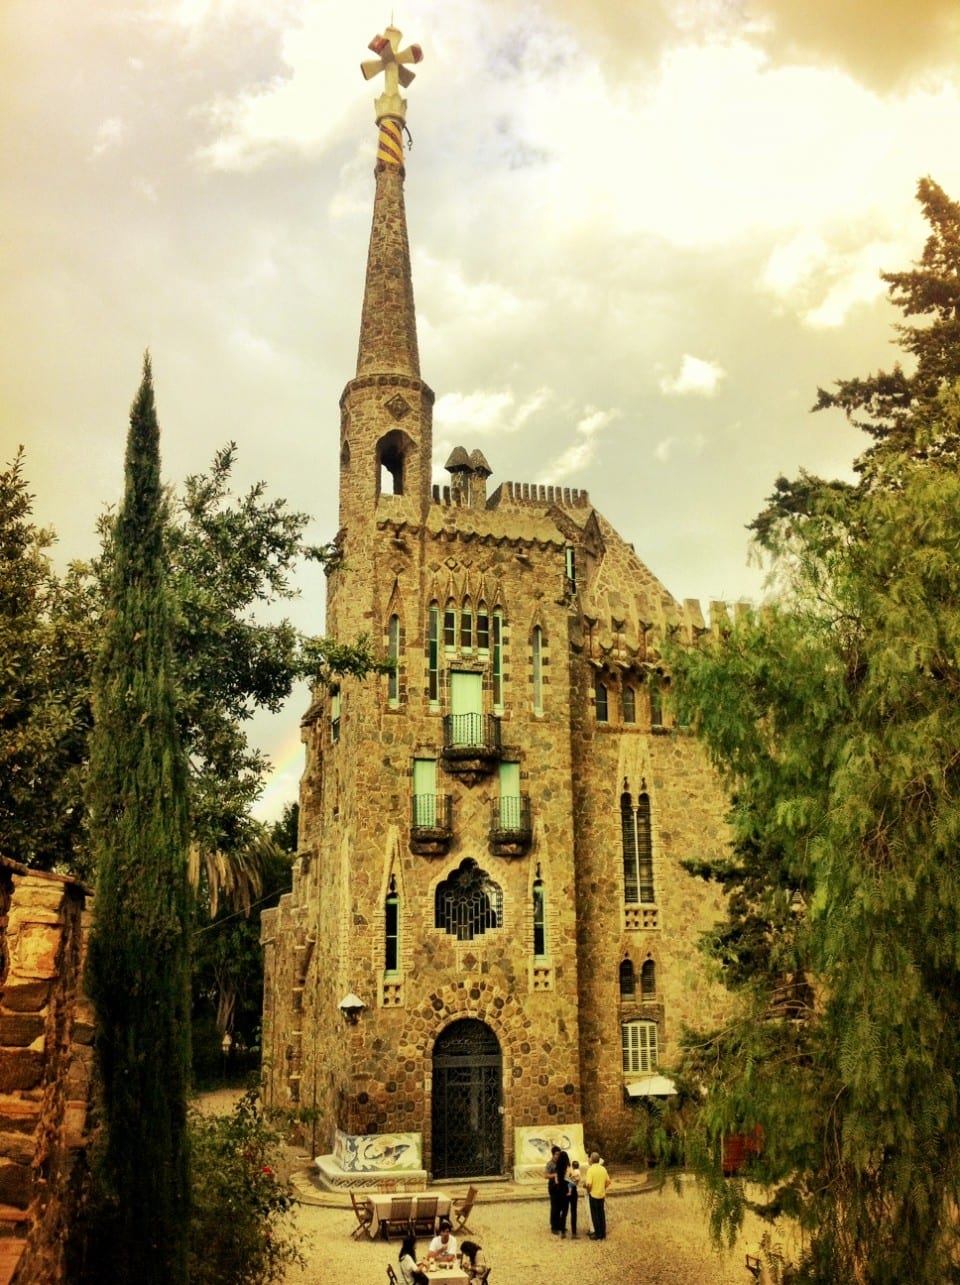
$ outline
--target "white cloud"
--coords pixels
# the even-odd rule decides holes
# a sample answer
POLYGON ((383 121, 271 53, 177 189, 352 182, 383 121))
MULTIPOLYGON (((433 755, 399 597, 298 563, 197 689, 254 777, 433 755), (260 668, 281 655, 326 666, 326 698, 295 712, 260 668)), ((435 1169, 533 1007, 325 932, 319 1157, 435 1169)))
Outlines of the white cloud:
POLYGON ((591 462, 596 453, 600 434, 620 415, 617 409, 601 410, 587 406, 575 429, 581 440, 574 442, 542 472, 538 480, 545 484, 555 484, 580 472, 591 462))
POLYGON ((662 376, 659 385, 661 392, 668 396, 673 395, 681 396, 690 395, 710 397, 715 394, 720 383, 726 376, 726 372, 716 363, 701 359, 685 353, 682 358, 679 372, 674 376, 662 376))
POLYGON ((102 121, 97 131, 96 140, 91 152, 93 157, 97 157, 120 146, 128 136, 128 127, 122 119, 114 116, 102 121))
POLYGON ((701 433, 694 433, 686 438, 682 438, 672 435, 658 442, 653 451, 654 458, 661 463, 666 463, 678 452, 689 457, 696 457, 702 454, 707 442, 706 436, 701 433))
POLYGON ((437 399, 434 409, 434 429, 447 442, 468 446, 471 438, 510 435, 518 432, 552 400, 549 390, 542 387, 518 403, 512 390, 476 390, 467 394, 456 392, 446 394, 437 399))
MULTIPOLYGON (((773 251, 762 274, 760 287, 798 315, 804 324, 815 329, 837 328, 846 321, 851 310, 858 305, 873 303, 885 293, 887 287, 881 278, 882 271, 902 258, 898 245, 889 238, 873 236, 865 229, 860 235, 868 239, 847 251, 836 245, 832 246, 818 234, 801 233, 773 251)), ((841 234, 849 240, 849 229, 841 234)))

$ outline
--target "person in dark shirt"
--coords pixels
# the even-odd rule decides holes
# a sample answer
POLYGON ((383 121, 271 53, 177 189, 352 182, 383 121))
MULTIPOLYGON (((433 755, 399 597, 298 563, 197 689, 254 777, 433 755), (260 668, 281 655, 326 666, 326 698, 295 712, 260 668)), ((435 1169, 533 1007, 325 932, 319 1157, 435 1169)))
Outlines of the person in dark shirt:
POLYGON ((554 1144, 551 1154, 555 1167, 551 1180, 550 1196, 551 1200, 551 1230, 555 1235, 566 1236, 566 1222, 568 1203, 567 1174, 570 1162, 568 1153, 554 1144))

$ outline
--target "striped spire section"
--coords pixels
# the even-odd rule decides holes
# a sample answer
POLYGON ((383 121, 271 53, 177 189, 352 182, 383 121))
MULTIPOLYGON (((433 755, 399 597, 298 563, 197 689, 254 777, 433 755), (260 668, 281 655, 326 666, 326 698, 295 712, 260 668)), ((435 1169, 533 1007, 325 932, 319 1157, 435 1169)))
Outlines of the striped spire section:
POLYGON ((380 118, 377 157, 377 163, 399 168, 403 168, 403 152, 402 129, 400 123, 391 117, 380 118))

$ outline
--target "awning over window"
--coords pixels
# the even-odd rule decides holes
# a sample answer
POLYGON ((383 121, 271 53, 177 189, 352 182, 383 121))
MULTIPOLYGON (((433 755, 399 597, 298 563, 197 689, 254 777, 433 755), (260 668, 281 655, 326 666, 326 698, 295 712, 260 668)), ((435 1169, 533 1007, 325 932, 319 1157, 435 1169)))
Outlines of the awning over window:
POLYGON ((669 1096, 676 1095, 677 1091, 675 1085, 669 1078, 659 1075, 651 1075, 635 1081, 627 1082, 624 1086, 629 1097, 655 1096, 669 1096))

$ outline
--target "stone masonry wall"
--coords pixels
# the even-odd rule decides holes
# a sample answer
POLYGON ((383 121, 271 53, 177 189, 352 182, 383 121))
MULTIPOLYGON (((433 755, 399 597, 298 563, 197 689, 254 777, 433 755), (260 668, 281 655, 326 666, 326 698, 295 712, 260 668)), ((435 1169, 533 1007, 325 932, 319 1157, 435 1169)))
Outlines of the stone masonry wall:
POLYGON ((88 892, 74 881, 34 871, 0 860, 0 880, 3 888, 2 973, 0 977, 0 1237, 7 1274, 0 1270, 0 1281, 58 1283, 64 1280, 63 1243, 70 1212, 71 1173, 77 1152, 87 1144, 86 1123, 92 1072, 93 1013, 81 990, 88 892))

